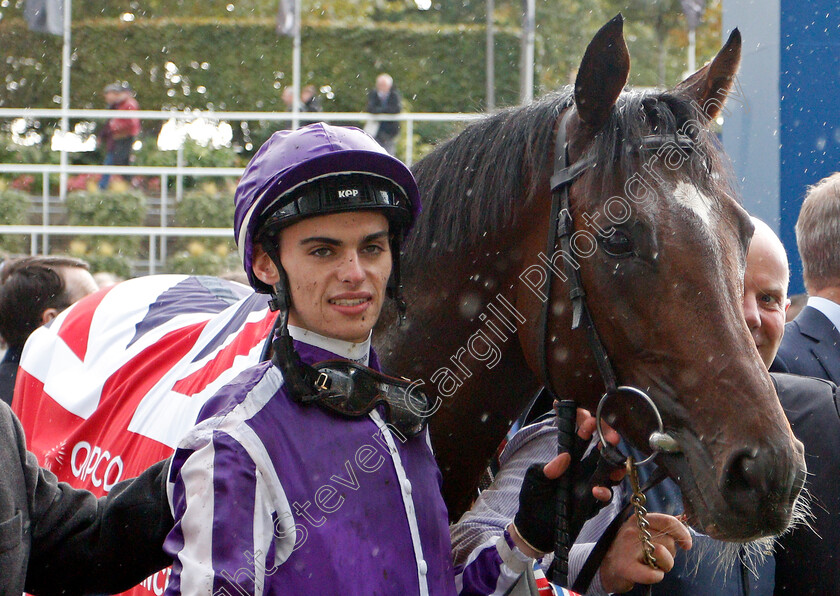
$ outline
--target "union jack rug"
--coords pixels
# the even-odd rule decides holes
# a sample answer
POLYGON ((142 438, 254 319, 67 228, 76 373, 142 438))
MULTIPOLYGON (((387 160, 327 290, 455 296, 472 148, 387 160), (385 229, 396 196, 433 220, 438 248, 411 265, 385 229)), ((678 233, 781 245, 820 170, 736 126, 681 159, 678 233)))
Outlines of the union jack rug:
MULTIPOLYGON (((24 426, 28 447, 59 479, 102 496, 118 481, 136 476, 152 464, 171 455, 180 438, 193 426, 201 406, 221 387, 246 368, 258 362, 263 342, 277 316, 268 309, 267 298, 240 284, 209 277, 162 275, 132 279, 91 295, 64 311, 48 326, 37 329, 26 343, 17 378, 13 408, 24 426)), ((168 572, 158 572, 128 594, 162 594, 168 572)))

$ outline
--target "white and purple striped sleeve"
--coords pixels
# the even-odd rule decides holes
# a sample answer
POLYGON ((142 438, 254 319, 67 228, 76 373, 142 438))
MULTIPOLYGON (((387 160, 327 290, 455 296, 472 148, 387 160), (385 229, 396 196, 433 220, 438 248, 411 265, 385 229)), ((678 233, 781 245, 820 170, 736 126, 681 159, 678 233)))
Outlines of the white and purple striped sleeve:
POLYGON ((450 527, 454 561, 456 568, 456 585, 460 594, 504 594, 533 561, 516 548, 506 531, 518 509, 519 494, 525 472, 532 463, 551 460, 556 454, 556 431, 551 420, 522 428, 510 441, 500 457, 500 469, 490 487, 481 493, 471 510, 465 513, 459 521, 450 527))
POLYGON ((173 459, 169 488, 170 504, 176 524, 164 544, 164 550, 173 557, 174 562, 166 594, 211 594, 218 596, 229 594, 262 595, 266 572, 266 560, 274 562, 273 527, 274 514, 260 472, 246 448, 229 434, 218 430, 204 433, 204 440, 190 449, 178 449, 173 459))

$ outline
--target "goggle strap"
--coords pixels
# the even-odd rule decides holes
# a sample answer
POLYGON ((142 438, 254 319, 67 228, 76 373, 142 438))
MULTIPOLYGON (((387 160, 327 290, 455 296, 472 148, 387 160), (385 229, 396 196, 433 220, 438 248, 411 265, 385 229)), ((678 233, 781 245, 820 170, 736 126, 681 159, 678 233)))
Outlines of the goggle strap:
POLYGON ((312 401, 320 396, 315 386, 315 380, 318 376, 316 371, 312 367, 301 362, 299 356, 293 346, 293 339, 284 325, 283 332, 273 342, 273 354, 272 358, 273 364, 279 368, 283 375, 284 384, 288 389, 295 401, 300 403, 312 401))

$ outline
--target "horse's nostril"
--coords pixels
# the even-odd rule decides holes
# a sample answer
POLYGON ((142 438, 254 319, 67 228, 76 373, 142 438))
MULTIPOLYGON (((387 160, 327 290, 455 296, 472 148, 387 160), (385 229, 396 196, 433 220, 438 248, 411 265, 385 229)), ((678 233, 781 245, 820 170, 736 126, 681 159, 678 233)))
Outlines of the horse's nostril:
POLYGON ((755 499, 767 495, 770 490, 773 475, 772 464, 767 456, 755 448, 743 448, 731 454, 725 466, 721 480, 723 494, 732 507, 739 508, 748 507, 755 499))

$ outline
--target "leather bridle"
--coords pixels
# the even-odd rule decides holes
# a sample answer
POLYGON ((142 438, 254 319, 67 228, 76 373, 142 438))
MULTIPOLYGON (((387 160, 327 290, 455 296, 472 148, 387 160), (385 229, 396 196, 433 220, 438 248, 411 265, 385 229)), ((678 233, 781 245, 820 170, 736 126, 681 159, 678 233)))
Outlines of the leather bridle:
MULTIPOLYGON (((606 388, 596 412, 596 420, 603 447, 607 445, 600 432, 603 405, 611 397, 631 396, 642 399, 655 413, 658 427, 649 437, 652 454, 636 466, 651 461, 659 451, 680 452, 679 443, 670 435, 665 433, 660 413, 647 393, 636 387, 618 385, 617 375, 591 316, 578 265, 571 259, 574 227, 570 206, 570 188, 579 177, 597 164, 591 155, 570 163, 567 128, 576 109, 571 105, 560 121, 555 140, 554 170, 550 180, 551 188, 551 206, 545 257, 551 260, 559 241, 561 250, 570 258, 563 259, 572 309, 572 331, 584 326, 590 348, 606 388)), ((575 436, 575 400, 559 400, 552 384, 546 345, 553 280, 552 267, 547 267, 543 303, 538 324, 537 354, 545 388, 553 399, 558 403, 558 450, 572 453, 572 467, 576 463, 572 449, 575 436)), ((571 483, 575 472, 570 469, 562 480, 558 496, 557 542, 555 550, 555 563, 552 570, 552 582, 567 586, 568 552, 573 538, 569 533, 571 514, 571 483)), ((647 135, 641 138, 639 150, 654 150, 672 141, 682 148, 691 150, 694 142, 686 135, 678 133, 674 135, 647 135)))

